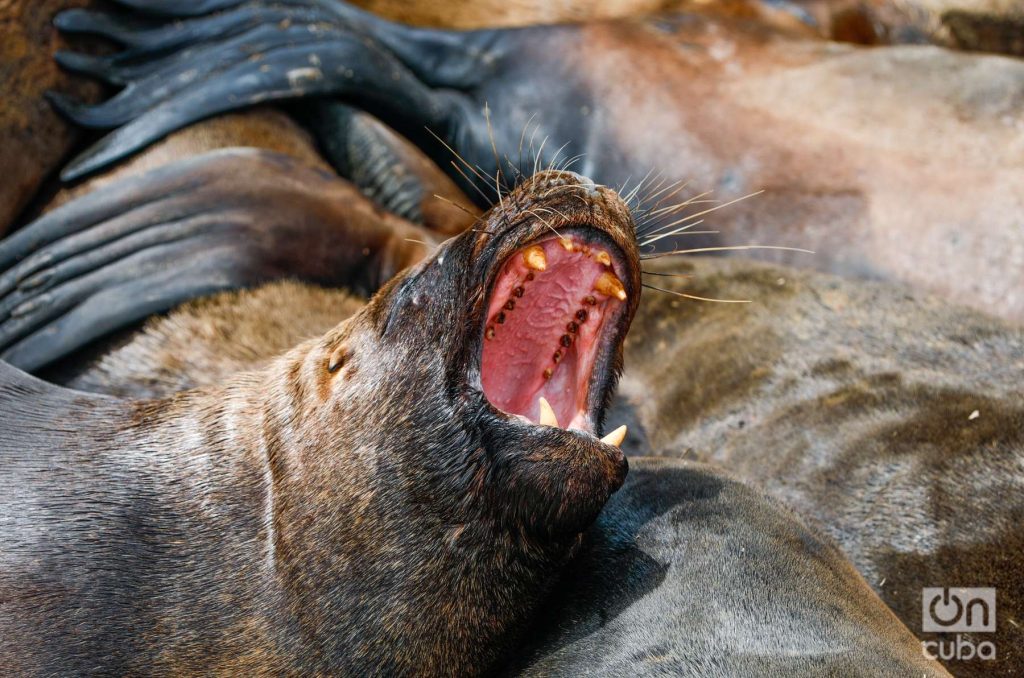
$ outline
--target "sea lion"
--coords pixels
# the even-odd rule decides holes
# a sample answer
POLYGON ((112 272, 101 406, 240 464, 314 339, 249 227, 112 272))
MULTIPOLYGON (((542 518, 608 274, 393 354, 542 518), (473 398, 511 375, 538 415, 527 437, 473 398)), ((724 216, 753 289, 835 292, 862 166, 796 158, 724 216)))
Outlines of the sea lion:
POLYGON ((997 591, 995 632, 960 633, 975 649, 956 653, 957 633, 922 633, 922 640, 940 643, 945 665, 956 675, 1020 675, 1024 670, 1024 492, 1024 329, 930 296, 876 283, 864 283, 745 262, 691 260, 667 266, 645 261, 645 271, 690 275, 689 279, 660 276, 659 286, 672 291, 724 299, 753 299, 750 305, 695 303, 667 294, 645 296, 626 345, 626 369, 620 384, 619 419, 629 421, 644 449, 656 455, 680 456, 720 466, 761 486, 832 535, 879 595, 913 631, 922 632, 922 590, 926 587, 993 587, 997 591), (985 641, 994 644, 995 660, 979 659, 976 649, 985 641))
MULTIPOLYGON (((687 14, 670 17, 507 30, 452 32, 391 24, 338 2, 272 4, 249 2, 223 12, 170 23, 153 18, 146 27, 110 26, 116 15, 77 12, 57 19, 61 28, 120 37, 134 45, 125 55, 106 58, 61 57, 66 66, 132 86, 98 107, 81 106, 59 99, 62 110, 79 123, 118 128, 66 168, 65 178, 78 178, 132 153, 192 120, 263 101, 337 95, 374 114, 447 167, 452 156, 425 128, 431 129, 483 176, 528 174, 535 157, 541 167, 579 157, 573 167, 607 185, 637 187, 636 198, 671 195, 679 183, 700 176, 701 186, 678 192, 688 197, 712 187, 725 202, 765 189, 766 194, 715 216, 716 234, 674 234, 672 201, 656 207, 655 221, 666 228, 648 245, 684 248, 783 245, 816 250, 815 258, 776 250, 767 255, 778 261, 846 274, 903 281, 1010 318, 1024 318, 1024 236, 1018 226, 1020 169, 1016 154, 1024 65, 1018 61, 914 46, 873 49, 795 38, 757 22, 687 14), (166 55, 187 45, 197 57, 166 55)), ((493 188, 455 177, 466 191, 481 191, 481 205, 497 199, 493 188)))
MULTIPOLYGON (((832 543, 772 500, 716 470, 684 462, 634 458, 632 478, 585 536, 569 571, 554 585, 554 597, 540 602, 526 649, 517 648, 503 672, 521 675, 578 675, 582 673, 704 675, 712 665, 725 674, 810 675, 948 675, 924 656, 912 634, 896 620, 832 543), (707 591, 715 591, 715 603, 708 607, 707 591)), ((145 331, 105 357, 102 368, 84 376, 103 375, 91 387, 116 385, 128 393, 139 376, 151 395, 164 395, 207 383, 210 390, 186 394, 183 399, 216 397, 248 374, 271 374, 298 352, 289 348, 306 337, 328 334, 340 315, 367 314, 362 302, 346 292, 284 282, 241 292, 222 293, 152 320, 145 331)), ((282 670, 279 657, 260 644, 241 647, 244 659, 230 668, 268 673, 282 670)), ((374 377, 375 389, 406 389, 405 367, 400 363, 374 377)), ((21 393, 16 406, 27 413, 41 404, 21 393)), ((203 485, 223 486, 223 477, 204 471, 203 485)), ((306 600, 307 616, 316 616, 324 600, 306 600)), ((214 632, 204 619, 194 619, 205 635, 214 632)), ((216 647, 217 656, 239 649, 216 647)), ((275 393, 281 387, 273 383, 262 390, 275 393)), ((201 556, 217 563, 217 552, 201 556)), ((481 365, 488 367, 487 352, 481 353, 481 365)), ((97 416, 117 419, 106 410, 97 416)), ((525 310, 515 306, 508 315, 525 310)))
POLYGON ((586 529, 626 474, 619 430, 600 440, 596 435, 621 363, 621 345, 639 297, 639 267, 630 211, 614 192, 569 173, 545 173, 532 178, 485 216, 482 227, 447 241, 419 264, 397 275, 351 319, 289 351, 260 371, 243 373, 217 387, 154 401, 122 401, 60 389, 0 363, 0 401, 9 418, 0 431, 3 549, 0 665, 6 674, 102 672, 106 673, 473 674, 485 671, 506 652, 586 529), (537 209, 557 213, 551 220, 536 217, 537 209))
POLYGON ((544 608, 546 613, 525 650, 506 675, 547 676, 772 676, 947 676, 945 670, 922 654, 919 641, 885 609, 835 544, 778 502, 716 468, 689 462, 630 456, 630 476, 602 512, 544 608))

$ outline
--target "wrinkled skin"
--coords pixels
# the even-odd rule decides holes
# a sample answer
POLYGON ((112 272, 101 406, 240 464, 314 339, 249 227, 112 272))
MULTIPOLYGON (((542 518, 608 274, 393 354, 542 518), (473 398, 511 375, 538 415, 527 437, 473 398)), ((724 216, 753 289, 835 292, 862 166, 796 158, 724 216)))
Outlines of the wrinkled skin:
MULTIPOLYGON (((67 179, 88 174, 201 117, 266 100, 335 94, 380 117, 448 168, 450 153, 423 128, 430 128, 487 177, 497 173, 496 147, 507 180, 521 169, 528 174, 537 155, 541 167, 581 155, 573 167, 605 184, 630 189, 651 173, 637 200, 676 180, 702 179, 674 199, 711 189, 723 201, 764 189, 765 194, 716 215, 717 234, 668 237, 653 244, 666 248, 758 244, 797 246, 817 251, 817 256, 773 251, 771 259, 851 275, 902 281, 1017 320, 1024 316, 1024 234, 1019 227, 1021 170, 1017 158, 1024 64, 1003 58, 958 54, 924 46, 871 49, 798 39, 755 22, 694 14, 656 19, 457 33, 392 25, 335 1, 269 7, 253 1, 227 12, 143 32, 126 27, 97 26, 94 15, 68 13, 58 24, 66 30, 105 32, 133 42, 126 56, 100 60, 65 54, 66 66, 134 87, 98 107, 83 107, 60 98, 61 109, 80 124, 117 129, 65 169, 67 179), (203 50, 195 61, 150 56, 173 44, 203 50), (200 72, 183 83, 173 78, 195 66, 200 72), (485 102, 492 113, 493 144, 484 112, 485 102)), ((482 179, 474 189, 457 174, 453 177, 484 204, 497 197, 482 179)))

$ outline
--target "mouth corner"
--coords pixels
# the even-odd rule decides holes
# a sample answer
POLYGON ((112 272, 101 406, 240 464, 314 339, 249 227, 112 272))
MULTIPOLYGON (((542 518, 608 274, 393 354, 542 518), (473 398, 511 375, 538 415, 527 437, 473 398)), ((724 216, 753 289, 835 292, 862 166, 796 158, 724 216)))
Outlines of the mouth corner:
MULTIPOLYGON (((498 264, 481 329, 480 382, 487 403, 505 415, 526 424, 549 426, 593 434, 609 389, 615 381, 615 356, 626 331, 623 326, 631 292, 622 281, 630 279, 626 257, 607 235, 597 228, 579 228, 526 243, 498 264)), ((616 429, 601 441, 618 446, 625 431, 616 429)))

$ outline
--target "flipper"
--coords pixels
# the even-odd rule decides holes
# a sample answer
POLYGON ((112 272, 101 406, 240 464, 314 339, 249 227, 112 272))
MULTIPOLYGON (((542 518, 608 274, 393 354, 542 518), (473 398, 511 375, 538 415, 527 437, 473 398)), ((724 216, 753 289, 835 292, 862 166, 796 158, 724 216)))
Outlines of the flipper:
POLYGON ((54 210, 0 243, 0 357, 25 370, 36 370, 102 336, 195 297, 287 278, 371 292, 396 272, 419 259, 435 239, 428 231, 380 211, 346 181, 277 153, 247 149, 229 149, 186 159, 97 190, 54 210))
POLYGON ((57 18, 58 27, 95 32, 118 39, 131 47, 118 55, 101 58, 64 54, 59 58, 66 67, 126 86, 110 101, 90 107, 55 96, 53 102, 71 121, 94 128, 119 128, 68 164, 61 178, 76 180, 143 148, 167 134, 199 119, 266 101, 330 95, 340 97, 377 116, 422 148, 434 149, 434 157, 451 158, 426 130, 433 131, 484 163, 491 151, 480 101, 471 90, 501 62, 507 51, 502 31, 455 32, 413 28, 390 23, 335 0, 290 0, 282 4, 258 1, 201 3, 210 10, 231 6, 227 11, 193 19, 201 11, 186 3, 161 3, 153 10, 150 3, 118 0, 121 4, 137 7, 149 23, 138 29, 112 15, 81 12, 57 18), (164 17, 181 21, 180 25, 154 23, 164 17))
POLYGON ((352 182, 369 198, 389 212, 445 236, 456 235, 472 225, 482 213, 439 167, 429 160, 421 151, 371 115, 335 101, 311 101, 296 112, 306 127, 312 130, 320 143, 320 151, 341 176, 352 182))

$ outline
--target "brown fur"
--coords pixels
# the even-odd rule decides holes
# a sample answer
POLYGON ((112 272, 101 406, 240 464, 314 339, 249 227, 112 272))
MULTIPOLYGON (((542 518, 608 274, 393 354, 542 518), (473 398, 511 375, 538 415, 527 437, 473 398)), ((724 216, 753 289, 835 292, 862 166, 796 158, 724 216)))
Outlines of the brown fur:
MULTIPOLYGON (((583 74, 596 101, 603 102, 598 126, 612 136, 610 147, 629 149, 636 177, 652 166, 668 179, 700 177, 693 191, 715 189, 715 198, 726 201, 761 189, 765 192, 708 217, 722 245, 768 244, 814 249, 816 256, 789 252, 754 252, 759 258, 851 276, 887 279, 921 288, 1011 319, 1024 319, 1024 232, 1020 227, 1020 185, 1024 180, 1016 154, 1024 83, 1024 63, 1004 58, 958 54, 931 47, 904 47, 869 50, 824 43, 793 43, 762 27, 703 20, 674 23, 597 24, 584 30, 578 56, 569 56, 569 70, 583 74)), ((613 163, 599 151, 590 164, 613 163)), ((684 249, 694 240, 681 236, 677 243, 684 249)))
POLYGON ((830 277, 742 262, 695 262, 688 265, 662 265, 652 270, 691 273, 692 282, 659 277, 659 286, 710 297, 755 300, 749 305, 692 302, 662 293, 647 294, 628 341, 627 370, 621 384, 622 397, 634 407, 649 445, 661 455, 686 457, 721 465, 760 485, 821 524, 839 542, 871 584, 912 630, 921 630, 921 588, 928 586, 995 586, 998 592, 997 634, 974 634, 974 641, 994 640, 999 661, 948 664, 955 675, 1018 675, 1024 665, 1024 554, 1019 519, 1024 513, 1024 330, 933 298, 877 284, 857 284, 830 277))
POLYGON ((95 83, 70 77, 61 71, 52 58, 53 51, 65 47, 65 42, 50 22, 57 10, 89 4, 88 0, 0 0, 0 116, 0 150, 3 156, 4 179, 0 184, 0 235, 6 232, 15 219, 34 197, 45 179, 69 151, 81 134, 62 121, 43 98, 44 91, 57 88, 79 98, 96 100, 101 90, 95 83))
POLYGON ((240 113, 230 113, 200 122, 172 135, 108 171, 72 187, 61 190, 46 206, 47 211, 66 203, 71 200, 125 177, 134 176, 184 158, 200 155, 208 151, 236 147, 259 148, 288 155, 306 165, 327 171, 331 169, 317 152, 309 134, 296 124, 286 114, 274 109, 257 109, 240 113))
POLYGON ((235 373, 264 368, 272 358, 313 337, 323 334, 339 322, 348 318, 365 304, 365 300, 344 291, 285 281, 241 292, 228 292, 186 303, 168 315, 151 318, 141 330, 114 344, 103 344, 93 360, 76 356, 74 366, 66 364, 57 369, 64 374, 61 383, 79 390, 107 393, 123 397, 162 397, 191 388, 216 386, 227 381, 235 373))

